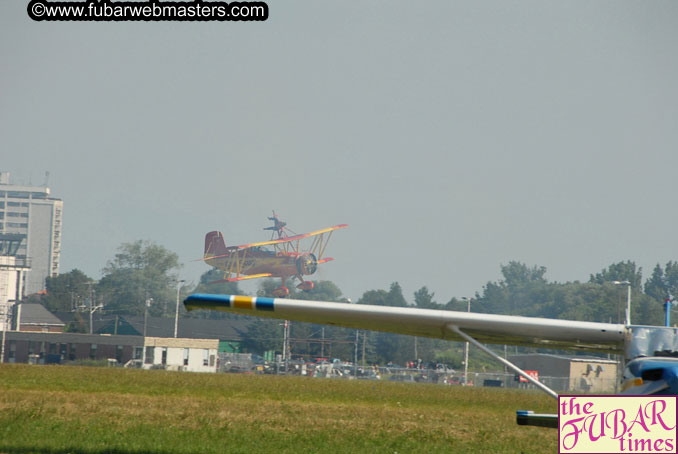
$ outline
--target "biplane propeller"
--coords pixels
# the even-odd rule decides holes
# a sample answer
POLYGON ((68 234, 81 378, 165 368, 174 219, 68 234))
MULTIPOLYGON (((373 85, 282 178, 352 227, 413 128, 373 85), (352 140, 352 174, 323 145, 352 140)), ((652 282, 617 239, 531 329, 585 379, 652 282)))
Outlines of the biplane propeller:
POLYGON ((304 276, 311 275, 316 272, 318 265, 334 260, 333 258, 324 256, 328 243, 334 231, 349 226, 345 223, 303 234, 286 235, 286 223, 280 220, 274 211, 272 217, 267 218, 273 221, 274 225, 263 229, 274 231, 273 238, 277 232, 278 238, 267 241, 227 247, 221 232, 213 231, 206 234, 204 256, 201 260, 214 267, 224 271, 224 279, 215 282, 232 282, 267 277, 276 277, 282 280, 281 286, 272 291, 276 297, 284 297, 289 295, 289 289, 285 286, 288 278, 299 279, 298 289, 308 291, 313 289, 314 285, 312 281, 305 280, 304 276), (307 250, 301 249, 301 239, 312 238, 310 246, 307 250))

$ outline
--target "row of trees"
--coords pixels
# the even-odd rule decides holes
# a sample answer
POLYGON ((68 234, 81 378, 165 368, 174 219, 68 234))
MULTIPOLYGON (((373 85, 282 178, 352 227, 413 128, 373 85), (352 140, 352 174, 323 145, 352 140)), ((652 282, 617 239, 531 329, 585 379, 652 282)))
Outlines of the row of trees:
MULTIPOLYGON (((587 282, 551 282, 546 279, 547 268, 512 262, 501 266, 502 279, 487 283, 471 300, 471 310, 475 312, 505 314, 606 322, 623 322, 626 303, 626 289, 613 281, 628 281, 632 289, 632 321, 636 324, 661 324, 663 320, 663 301, 678 293, 678 262, 669 261, 665 266, 656 265, 649 279, 643 282, 642 271, 632 260, 613 264, 590 277, 587 282)), ((122 244, 113 259, 107 262, 102 279, 95 281, 77 269, 56 277, 47 278, 47 294, 30 297, 55 312, 71 311, 80 307, 102 305, 105 313, 125 315, 142 315, 146 308, 146 301, 152 300, 149 315, 173 317, 178 289, 182 297, 192 292, 242 294, 236 283, 209 284, 222 278, 222 271, 215 270, 205 271, 197 285, 181 285, 177 279, 180 266, 177 254, 147 240, 122 244)), ((403 363, 415 360, 446 362, 461 368, 462 353, 461 344, 375 332, 364 332, 329 326, 293 323, 291 333, 293 354, 311 356, 324 355, 349 359, 356 353, 356 342, 361 357, 363 350, 368 363, 403 363), (321 346, 323 337, 327 342, 321 346)), ((468 301, 454 297, 443 303, 436 301, 434 293, 424 286, 415 292, 409 302, 398 283, 394 281, 388 289, 367 290, 356 303, 361 304, 466 311, 468 301)), ((243 347, 252 352, 271 350, 281 351, 283 329, 279 320, 254 319, 244 337, 243 347)), ((307 292, 293 292, 290 297, 300 299, 347 302, 339 288, 331 281, 317 281, 314 289, 307 292)), ((212 311, 196 311, 180 315, 203 318, 238 318, 238 315, 212 311)), ((272 296, 272 291, 280 284, 273 280, 262 280, 258 296, 272 296)), ((83 327, 71 326, 74 331, 83 327)))
POLYGON ((150 306, 149 313, 154 316, 166 316, 174 314, 174 306, 171 302, 176 300, 176 291, 179 284, 177 276, 180 268, 177 254, 149 241, 138 241, 131 243, 125 243, 120 246, 114 258, 109 261, 103 271, 104 275, 98 282, 76 269, 58 276, 46 278, 46 294, 32 297, 52 311, 59 312, 66 312, 98 305, 102 305, 108 313, 132 315, 143 314, 146 302, 151 300, 155 303, 150 306))

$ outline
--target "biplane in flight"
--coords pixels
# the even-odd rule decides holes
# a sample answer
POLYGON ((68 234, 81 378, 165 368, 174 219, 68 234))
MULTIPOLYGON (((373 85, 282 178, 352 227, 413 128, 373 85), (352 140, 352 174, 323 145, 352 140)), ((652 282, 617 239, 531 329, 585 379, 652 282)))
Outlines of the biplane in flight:
POLYGON ((269 218, 275 225, 263 229, 273 231, 272 238, 268 241, 226 247, 221 231, 213 231, 206 234, 203 260, 209 265, 224 271, 224 279, 214 282, 234 282, 251 279, 267 277, 282 278, 281 286, 273 291, 275 297, 284 297, 289 295, 289 289, 285 286, 288 278, 298 279, 299 283, 296 287, 301 290, 312 290, 314 285, 312 281, 305 280, 304 276, 314 274, 319 264, 325 263, 333 260, 333 258, 324 256, 328 243, 334 231, 349 226, 345 223, 303 234, 293 234, 275 213, 269 218), (310 246, 307 250, 300 249, 301 239, 312 238, 310 246))

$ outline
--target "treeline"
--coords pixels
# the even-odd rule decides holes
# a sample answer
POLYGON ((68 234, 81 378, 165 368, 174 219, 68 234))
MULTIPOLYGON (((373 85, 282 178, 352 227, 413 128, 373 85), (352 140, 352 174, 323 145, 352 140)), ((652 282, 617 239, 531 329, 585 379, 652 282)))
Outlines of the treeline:
MULTIPOLYGON (((631 261, 615 263, 589 277, 587 282, 551 282, 546 279, 547 268, 513 261, 501 266, 501 280, 486 283, 470 300, 471 311, 477 312, 617 323, 624 321, 627 293, 626 282, 631 286, 632 310, 631 319, 634 324, 661 325, 664 319, 663 302, 678 293, 678 262, 669 261, 665 266, 657 264, 649 278, 643 282, 642 269, 631 261)), ((104 276, 97 282, 76 269, 56 277, 47 278, 45 294, 28 296, 28 302, 39 302, 52 311, 59 312, 102 306, 101 310, 109 314, 140 315, 147 309, 150 316, 174 317, 177 293, 180 299, 191 293, 242 293, 236 283, 209 284, 223 278, 223 272, 213 269, 204 273, 197 285, 178 281, 179 268, 178 255, 148 240, 122 244, 103 270, 104 276)), ((366 332, 328 326, 294 323, 290 329, 292 355, 337 357, 351 360, 357 355, 368 363, 385 363, 390 361, 401 364, 419 359, 425 362, 445 362, 455 367, 462 367, 461 344, 432 339, 417 338, 377 332, 366 332)), ((408 299, 395 281, 389 288, 368 290, 354 303, 388 306, 411 306, 430 309, 466 311, 470 301, 456 297, 444 302, 437 301, 434 293, 424 285, 408 299)), ((255 319, 244 336, 243 347, 248 351, 258 353, 268 350, 282 351, 283 329, 279 320, 255 319)), ((327 301, 348 302, 335 284, 329 281, 316 281, 312 291, 292 291, 291 298, 327 301)), ((214 311, 194 311, 188 315, 180 304, 180 317, 217 318, 237 318, 242 316, 214 311)), ((279 283, 275 280, 262 280, 258 296, 270 296, 279 283)), ((75 322, 67 328, 71 331, 86 331, 85 319, 75 322)), ((485 364, 485 359, 472 356, 470 363, 485 364)))
MULTIPOLYGON (((177 296, 181 299, 195 291, 202 291, 210 280, 221 279, 221 276, 213 279, 214 272, 205 273, 197 285, 179 280, 180 265, 177 254, 153 242, 140 240, 130 243, 123 243, 113 258, 108 261, 103 271, 103 277, 98 280, 93 279, 77 269, 46 279, 46 292, 27 296, 25 302, 42 304, 52 312, 75 312, 77 320, 66 327, 69 332, 86 332, 87 328, 83 314, 92 309, 99 307, 101 312, 122 315, 141 315, 148 310, 148 315, 159 317, 173 317, 175 313, 177 296)), ((234 283, 219 284, 214 290, 226 292, 238 293, 240 288, 234 283)), ((184 306, 180 304, 180 311, 185 316, 184 306)))

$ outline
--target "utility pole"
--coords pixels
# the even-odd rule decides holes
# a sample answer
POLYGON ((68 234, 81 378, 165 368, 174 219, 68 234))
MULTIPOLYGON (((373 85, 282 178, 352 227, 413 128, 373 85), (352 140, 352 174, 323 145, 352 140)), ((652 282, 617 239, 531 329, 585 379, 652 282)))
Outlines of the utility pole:
POLYGON ((363 331, 362 353, 362 367, 364 371, 366 366, 366 361, 365 357, 366 353, 366 343, 367 331, 363 331))
POLYGON ((415 361, 417 361, 419 357, 418 356, 418 351, 417 338, 415 335, 414 340, 414 357, 415 361))
POLYGON ((98 309, 102 309, 104 305, 96 305, 95 297, 96 293, 94 289, 92 288, 90 283, 90 287, 89 310, 89 334, 93 334, 93 313, 98 309))
POLYGON ((148 296, 148 292, 146 292, 145 308, 144 315, 144 327, 143 331, 144 345, 142 359, 142 368, 146 363, 146 345, 145 347, 147 332, 147 316, 148 310, 153 300, 153 298, 149 298, 148 296))
POLYGON ((625 323, 628 327, 631 323, 631 285, 630 281, 627 280, 623 281, 613 281, 612 283, 615 285, 627 285, 627 302, 626 306, 625 323))
POLYGON ((356 331, 355 340, 354 347, 355 345, 354 354, 354 375, 357 379, 358 351, 359 332, 357 329, 356 331))
POLYGON ((3 318, 3 328, 2 339, 1 343, 2 343, 0 350, 0 364, 4 363, 5 349, 6 339, 6 335, 8 319, 8 304, 2 309, 3 313, 1 314, 3 318))
POLYGON ((177 289, 176 306, 175 319, 174 334, 174 338, 177 338, 178 330, 179 309, 180 301, 180 294, 181 284, 185 282, 185 280, 178 280, 177 283, 177 289))
MULTIPOLYGON (((468 366, 469 346, 469 341, 465 342, 464 357, 464 386, 468 385, 468 366)), ((466 297, 462 297, 461 299, 467 301, 467 313, 471 311, 470 310, 471 298, 466 297)))
POLYGON ((283 344, 283 349, 282 358, 284 365, 285 373, 288 369, 288 363, 290 351, 289 345, 290 329, 290 322, 287 320, 284 321, 283 344))
POLYGON ((93 303, 93 299, 94 291, 90 284, 89 313, 89 335, 93 334, 93 309, 92 311, 93 303))
POLYGON ((145 339, 147 335, 147 319, 148 309, 149 309, 152 302, 153 302, 153 298, 148 298, 148 296, 145 302, 144 323, 144 330, 143 335, 145 339))

